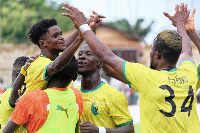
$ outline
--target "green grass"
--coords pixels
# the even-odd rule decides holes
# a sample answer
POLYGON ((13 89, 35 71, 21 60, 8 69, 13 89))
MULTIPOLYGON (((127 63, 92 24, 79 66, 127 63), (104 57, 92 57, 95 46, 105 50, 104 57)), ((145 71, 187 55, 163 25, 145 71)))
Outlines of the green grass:
POLYGON ((137 124, 134 124, 135 133, 140 133, 140 123, 135 123, 137 124))

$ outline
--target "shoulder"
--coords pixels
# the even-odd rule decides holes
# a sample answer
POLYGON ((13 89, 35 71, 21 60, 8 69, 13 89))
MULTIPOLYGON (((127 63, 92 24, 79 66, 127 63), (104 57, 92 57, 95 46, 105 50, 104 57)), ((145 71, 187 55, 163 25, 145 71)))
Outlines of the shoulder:
POLYGON ((21 101, 21 99, 26 100, 30 100, 31 99, 35 100, 42 96, 47 96, 47 94, 42 90, 32 90, 34 91, 29 91, 24 94, 20 99, 21 101))

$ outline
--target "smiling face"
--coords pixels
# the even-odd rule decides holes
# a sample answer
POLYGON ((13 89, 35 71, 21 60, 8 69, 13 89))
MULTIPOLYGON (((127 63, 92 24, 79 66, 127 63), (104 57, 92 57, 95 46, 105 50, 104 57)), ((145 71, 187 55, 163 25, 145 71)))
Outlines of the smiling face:
POLYGON ((49 51, 56 52, 54 51, 58 52, 61 52, 65 50, 66 46, 64 39, 62 36, 62 32, 58 26, 56 25, 54 26, 53 26, 49 28, 47 33, 46 33, 44 42, 44 46, 46 46, 49 51))
POLYGON ((79 69, 78 73, 82 75, 85 74, 92 73, 99 69, 100 67, 101 69, 101 64, 96 57, 92 52, 88 45, 86 44, 82 46, 78 54, 78 63, 79 69))

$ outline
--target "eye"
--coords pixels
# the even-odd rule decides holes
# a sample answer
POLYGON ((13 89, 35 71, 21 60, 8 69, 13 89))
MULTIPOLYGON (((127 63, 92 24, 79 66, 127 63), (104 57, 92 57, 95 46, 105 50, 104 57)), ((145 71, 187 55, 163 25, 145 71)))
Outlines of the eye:
POLYGON ((92 53, 91 52, 87 52, 87 55, 92 55, 92 53))
POLYGON ((80 52, 79 51, 78 56, 81 56, 82 54, 82 52, 80 52))

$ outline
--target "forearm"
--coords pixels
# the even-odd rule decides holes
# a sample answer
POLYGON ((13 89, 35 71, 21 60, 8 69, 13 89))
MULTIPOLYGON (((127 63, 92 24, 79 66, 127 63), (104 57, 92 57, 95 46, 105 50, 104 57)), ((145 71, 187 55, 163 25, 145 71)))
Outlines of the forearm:
POLYGON ((83 41, 84 40, 79 37, 77 37, 75 41, 74 40, 73 44, 66 48, 62 53, 63 54, 61 54, 48 66, 47 71, 47 76, 49 76, 59 71, 64 67, 67 66, 71 59, 74 55, 76 51, 83 41))
POLYGON ((106 133, 135 133, 134 129, 133 124, 129 124, 129 125, 118 127, 114 129, 106 129, 106 133))
POLYGON ((191 42, 188 36, 184 26, 180 25, 182 26, 177 26, 177 29, 179 33, 182 38, 182 49, 181 54, 179 60, 180 63, 185 60, 189 60, 193 62, 194 62, 193 58, 191 42))
POLYGON ((103 62, 101 63, 108 64, 109 64, 109 60, 108 62, 107 57, 111 57, 110 58, 114 56, 115 56, 113 52, 111 51, 109 47, 96 37, 96 35, 92 32, 94 31, 89 30, 87 31, 85 31, 83 35, 86 41, 93 52, 97 57, 98 58, 103 62))
POLYGON ((25 80, 25 76, 20 73, 17 78, 16 77, 14 84, 13 82, 11 94, 9 98, 9 101, 12 106, 15 106, 16 101, 19 97, 18 92, 18 90, 21 90, 22 85, 23 85, 25 80))
POLYGON ((199 52, 200 52, 200 37, 196 31, 196 30, 189 32, 188 33, 187 31, 188 35, 193 42, 196 46, 199 52))
POLYGON ((126 84, 127 84, 127 82, 124 77, 119 74, 119 73, 112 69, 109 65, 105 64, 103 66, 104 73, 105 71, 106 76, 112 77, 119 80, 120 81, 126 84))
POLYGON ((66 37, 65 42, 67 46, 67 47, 71 45, 75 40, 78 36, 79 34, 79 30, 77 30, 67 38, 66 37))

